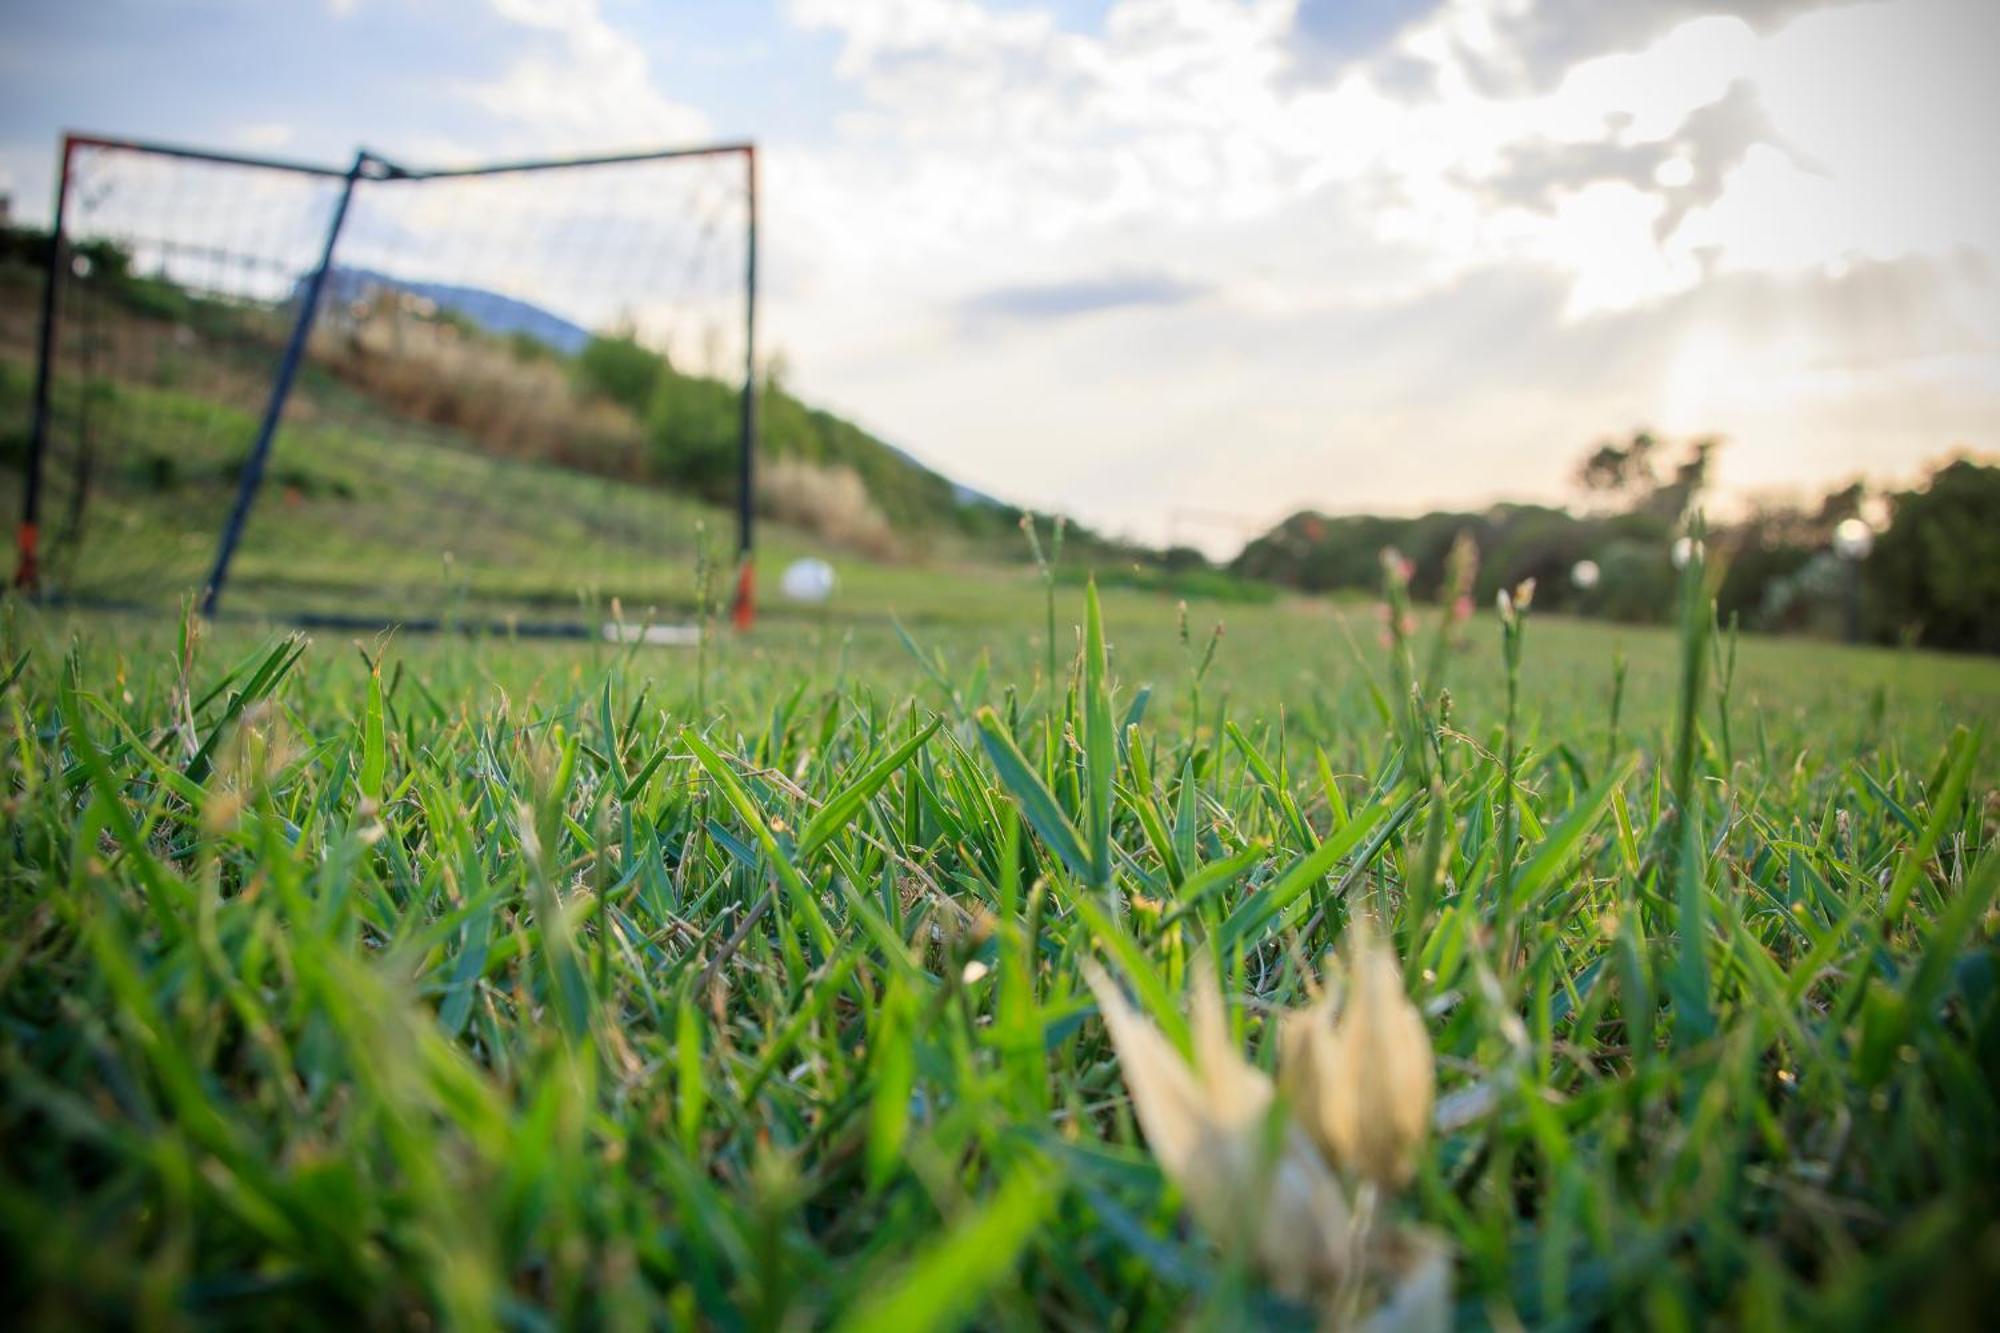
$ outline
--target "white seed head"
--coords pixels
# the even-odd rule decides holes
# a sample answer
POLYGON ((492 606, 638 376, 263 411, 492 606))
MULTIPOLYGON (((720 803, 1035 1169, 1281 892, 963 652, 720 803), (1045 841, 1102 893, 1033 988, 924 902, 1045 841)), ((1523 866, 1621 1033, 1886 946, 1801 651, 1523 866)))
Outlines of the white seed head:
POLYGON ((1338 1182, 1302 1130, 1289 1120, 1280 1126, 1273 1156, 1269 1122, 1275 1094, 1269 1077, 1245 1060, 1230 1039, 1213 969, 1199 968, 1190 1015, 1195 1056, 1192 1068, 1159 1030, 1137 1012, 1096 964, 1086 962, 1083 970, 1111 1036, 1139 1125, 1164 1173, 1176 1183, 1196 1221, 1214 1238, 1244 1242, 1276 1288, 1300 1296, 1338 1282, 1350 1250, 1352 1218, 1338 1182))
POLYGON ((1345 998, 1335 1019, 1326 1003, 1290 1016, 1281 1031, 1287 1091, 1321 1149, 1339 1166, 1386 1189, 1400 1188, 1413 1176, 1429 1127, 1435 1096, 1434 1058, 1421 1013, 1405 995, 1401 968, 1392 950, 1376 941, 1365 917, 1354 921, 1345 998))

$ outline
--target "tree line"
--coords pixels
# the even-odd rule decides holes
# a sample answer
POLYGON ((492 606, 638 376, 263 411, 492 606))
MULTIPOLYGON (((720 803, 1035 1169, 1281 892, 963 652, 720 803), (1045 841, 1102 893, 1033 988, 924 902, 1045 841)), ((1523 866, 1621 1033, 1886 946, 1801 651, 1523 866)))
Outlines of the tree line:
MULTIPOLYGON (((1674 445, 1646 432, 1595 446, 1577 466, 1579 502, 1574 508, 1535 504, 1498 504, 1478 511, 1436 512, 1410 517, 1297 512, 1248 544, 1229 566, 1231 573, 1309 591, 1372 590, 1380 584, 1380 551, 1393 546, 1411 562, 1413 594, 1434 599, 1445 585, 1447 555, 1460 534, 1470 535, 1482 553, 1476 595, 1485 600, 1528 577, 1537 580, 1537 605, 1632 623, 1664 621, 1674 605, 1674 547, 1702 498, 1720 441, 1704 437, 1674 445)), ((1730 522, 1709 524, 1706 542, 1723 571, 1716 593, 1719 615, 1757 630, 1838 635, 1850 626, 1872 641, 2000 653, 2000 467, 1961 456, 1937 466, 1909 489, 1873 492, 1861 481, 1836 489, 1810 503, 1764 502, 1730 522), (1859 522, 1869 525, 1845 555, 1837 548, 1836 533, 1859 522)))

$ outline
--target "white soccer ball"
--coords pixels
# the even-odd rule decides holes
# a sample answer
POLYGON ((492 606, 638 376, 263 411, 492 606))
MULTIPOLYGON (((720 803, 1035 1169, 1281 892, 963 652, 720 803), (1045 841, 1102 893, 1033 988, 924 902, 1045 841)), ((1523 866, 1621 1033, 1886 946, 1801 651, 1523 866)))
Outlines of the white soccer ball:
POLYGON ((1594 560, 1582 559, 1574 565, 1571 572, 1572 582, 1576 588, 1586 591, 1596 588, 1601 576, 1600 566, 1594 560))
POLYGON ((807 557, 794 562, 784 570, 780 582, 780 592, 790 601, 816 604, 826 602, 833 592, 836 584, 835 572, 829 563, 819 558, 807 557))

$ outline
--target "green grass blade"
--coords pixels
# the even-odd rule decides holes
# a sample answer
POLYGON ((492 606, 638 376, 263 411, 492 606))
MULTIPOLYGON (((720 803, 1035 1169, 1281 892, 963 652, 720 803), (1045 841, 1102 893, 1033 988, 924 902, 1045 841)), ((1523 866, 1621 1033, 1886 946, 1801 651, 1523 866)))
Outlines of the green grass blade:
POLYGON ((1085 850, 1081 837, 1035 769, 1028 762, 989 706, 976 714, 982 746, 1007 791, 1012 795, 1032 829, 1070 871, 1087 882, 1093 882, 1094 870, 1091 857, 1085 850))
POLYGON ((946 1235, 920 1252, 900 1281, 858 1304, 837 1326, 845 1333, 895 1329, 899 1333, 926 1333, 959 1327, 971 1317, 983 1296, 1011 1272, 1023 1247, 1060 1196, 1057 1181, 1048 1167, 1038 1161, 1020 1165, 989 1202, 955 1223, 946 1235))

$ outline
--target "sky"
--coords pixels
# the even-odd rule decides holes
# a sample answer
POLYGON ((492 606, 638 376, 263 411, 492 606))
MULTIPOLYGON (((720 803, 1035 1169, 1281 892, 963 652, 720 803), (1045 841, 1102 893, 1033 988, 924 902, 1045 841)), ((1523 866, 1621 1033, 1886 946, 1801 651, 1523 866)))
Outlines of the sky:
POLYGON ((2000 451, 2000 187, 1989 139, 2000 118, 2000 5, 1990 0, 344 0, 0 0, 0 182, 21 217, 44 216, 63 127, 344 162, 358 145, 424 164, 749 137, 760 145, 764 343, 793 387, 969 485, 1147 540, 1194 542, 1220 554, 1295 509, 1395 512, 1572 495, 1575 464, 1594 441, 1644 427, 1667 436, 1721 435, 1721 504, 1776 492, 1803 496, 1858 475, 1905 483, 1952 451, 2000 451))

